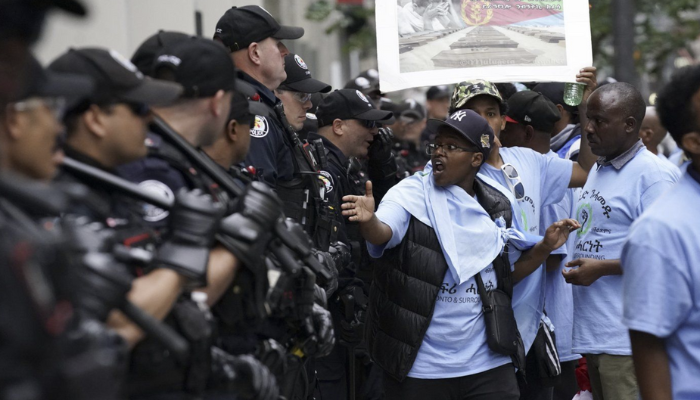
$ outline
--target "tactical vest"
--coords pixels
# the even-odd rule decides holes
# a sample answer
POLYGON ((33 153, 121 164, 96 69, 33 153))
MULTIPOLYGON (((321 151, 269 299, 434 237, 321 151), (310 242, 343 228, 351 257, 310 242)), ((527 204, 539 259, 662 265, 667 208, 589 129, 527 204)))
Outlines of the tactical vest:
MULTIPOLYGON (((411 369, 431 321, 439 291, 448 270, 448 266, 435 230, 412 217, 408 229, 400 245, 385 251, 384 256, 375 260, 374 279, 371 287, 366 330, 369 351, 372 358, 383 370, 395 379, 403 381, 411 369), (396 290, 398 284, 402 290, 396 290)), ((504 217, 508 227, 512 221, 512 212, 510 203, 506 197, 496 190, 482 183, 477 179, 474 183, 478 201, 492 218, 504 217)), ((510 265, 506 252, 493 260, 493 267, 497 270, 498 286, 508 293, 512 294, 512 279, 510 273, 510 265)))
POLYGON ((276 190, 279 197, 282 201, 285 215, 300 224, 312 239, 315 248, 322 251, 328 251, 330 243, 334 241, 337 234, 338 225, 325 194, 325 188, 319 178, 319 161, 326 157, 321 141, 303 143, 286 119, 281 102, 273 108, 263 102, 270 111, 270 116, 278 125, 283 127, 285 144, 292 151, 294 168, 293 179, 289 181, 277 181, 276 190))

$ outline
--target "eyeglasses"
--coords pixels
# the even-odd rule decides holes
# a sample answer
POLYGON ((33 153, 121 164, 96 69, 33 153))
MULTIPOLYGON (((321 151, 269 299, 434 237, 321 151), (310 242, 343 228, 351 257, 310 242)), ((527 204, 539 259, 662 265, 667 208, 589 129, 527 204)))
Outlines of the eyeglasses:
POLYGON ((378 127, 378 125, 376 121, 372 121, 366 120, 356 119, 356 121, 368 129, 373 129, 378 127))
POLYGON ((60 97, 53 98, 51 97, 34 97, 21 102, 13 103, 12 108, 18 112, 23 112, 30 111, 43 106, 50 110, 58 121, 62 121, 66 112, 66 102, 64 98, 60 97))
POLYGON ((310 93, 296 92, 292 92, 294 99, 301 103, 306 103, 306 102, 311 100, 312 94, 310 93))
POLYGON ((523 199, 525 195, 525 191, 524 186, 521 181, 521 179, 517 170, 513 165, 507 163, 500 167, 506 179, 506 182, 509 188, 514 195, 517 200, 523 199))
POLYGON ((466 148, 457 146, 450 144, 444 145, 446 144, 432 144, 428 144, 426 148, 426 153, 431 156, 440 148, 442 148, 444 152, 448 153, 465 152, 473 152, 475 153, 481 151, 473 148, 466 148))

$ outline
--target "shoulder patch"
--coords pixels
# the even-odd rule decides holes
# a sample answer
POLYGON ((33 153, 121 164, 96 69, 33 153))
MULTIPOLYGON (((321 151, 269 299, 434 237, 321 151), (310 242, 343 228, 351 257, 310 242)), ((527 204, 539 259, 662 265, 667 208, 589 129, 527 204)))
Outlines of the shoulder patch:
POLYGON ((250 129, 250 135, 255 138, 260 138, 264 137, 268 134, 269 130, 269 124, 266 118, 267 117, 256 115, 255 120, 254 126, 250 129))
POLYGON ((319 179, 323 182, 326 194, 331 193, 334 189, 335 184, 332 176, 329 172, 321 170, 320 172, 319 179))
MULTIPOLYGON (((165 184, 156 180, 147 180, 138 184, 143 190, 143 191, 166 197, 171 200, 174 200, 175 196, 172 190, 165 184)), ((163 220, 169 215, 169 211, 160 208, 150 204, 144 203, 143 212, 143 219, 149 222, 155 222, 163 220)))

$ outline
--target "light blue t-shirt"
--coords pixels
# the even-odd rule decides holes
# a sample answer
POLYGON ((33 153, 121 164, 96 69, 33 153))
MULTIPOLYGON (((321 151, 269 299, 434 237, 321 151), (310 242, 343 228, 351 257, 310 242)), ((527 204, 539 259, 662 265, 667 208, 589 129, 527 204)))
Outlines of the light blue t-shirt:
MULTIPOLYGON (((408 376, 421 379, 435 379, 450 378, 473 375, 510 363, 511 358, 494 352, 488 347, 481 301, 478 292, 476 282, 473 277, 459 286, 450 273, 446 273, 441 290, 438 294, 433 316, 408 376)), ((408 229, 411 216, 404 208, 394 202, 383 200, 376 213, 377 218, 392 229, 392 238, 383 246, 375 246, 368 242, 368 249, 371 256, 375 258, 381 257, 384 251, 400 244, 408 229)), ((496 286, 496 277, 493 269, 490 265, 480 272, 485 286, 487 290, 496 286)))
MULTIPOLYGON (((613 165, 601 166, 597 164, 593 166, 576 202, 576 218, 581 225, 577 237, 572 259, 587 258, 602 260, 620 260, 623 243, 633 222, 662 194, 678 181, 678 174, 642 145, 630 160, 619 169, 613 165)), ((574 302, 574 318, 573 351, 582 354, 632 355, 627 328, 622 323, 622 275, 602 276, 590 286, 573 286, 574 302)))
MULTIPOLYGON (((513 209, 520 208, 520 220, 525 231, 535 235, 540 235, 540 214, 543 207, 557 203, 564 197, 572 175, 573 165, 571 161, 547 156, 526 148, 514 147, 500 149, 500 154, 503 162, 512 164, 517 170, 525 191, 525 195, 513 209)), ((528 352, 536 336, 543 313, 545 294, 545 267, 540 268, 514 286, 513 297, 513 308, 526 351, 528 352)), ((478 175, 488 176, 508 189, 505 177, 502 171, 487 164, 483 164, 478 175)))
POLYGON ((697 381, 700 374, 700 224, 700 184, 686 172, 677 185, 670 189, 633 224, 622 253, 623 282, 622 286, 624 315, 623 322, 629 329, 648 333, 661 338, 665 338, 666 348, 669 358, 673 400, 700 400, 700 386, 697 381))
MULTIPOLYGON (((559 265, 555 271, 546 273, 545 296, 545 309, 555 329, 557 350, 561 362, 573 361, 579 359, 580 355, 572 352, 573 308, 573 298, 572 287, 565 282, 561 272, 565 265, 571 258, 575 242, 576 235, 572 232, 566 244, 551 253, 563 256, 559 265)), ((580 189, 567 189, 564 198, 558 203, 544 207, 541 216, 541 230, 543 231, 553 223, 566 218, 572 218, 574 201, 580 189)), ((556 153, 550 151, 547 155, 557 157, 556 153)))

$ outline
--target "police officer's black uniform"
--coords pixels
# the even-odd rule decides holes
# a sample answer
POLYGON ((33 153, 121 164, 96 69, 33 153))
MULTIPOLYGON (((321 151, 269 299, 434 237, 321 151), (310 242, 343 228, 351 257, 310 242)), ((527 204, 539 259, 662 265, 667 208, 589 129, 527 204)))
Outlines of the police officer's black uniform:
MULTIPOLYGON (((357 224, 349 222, 340 215, 341 225, 339 237, 352 247, 352 263, 340 272, 338 294, 331 299, 329 307, 334 318, 335 328, 342 346, 337 346, 329 357, 319 359, 317 365, 319 377, 319 397, 343 400, 349 398, 350 368, 355 367, 355 387, 359 388, 358 398, 381 398, 380 373, 372 374, 373 369, 379 372, 377 368, 371 368, 369 358, 360 356, 356 365, 354 357, 363 354, 363 314, 366 303, 366 283, 360 278, 367 277, 371 274, 362 274, 362 270, 369 271, 369 258, 357 224)), ((375 188, 384 193, 397 181, 395 160, 390 150, 391 138, 384 133, 375 136, 370 156, 375 155, 367 164, 369 171, 365 171, 360 161, 348 158, 340 149, 327 138, 315 133, 309 133, 309 140, 322 140, 325 150, 327 168, 321 172, 326 181, 326 190, 334 198, 339 212, 343 197, 347 195, 364 195, 366 181, 371 177, 375 188), (383 151, 377 152, 376 147, 381 145, 383 151), (381 152, 383 157, 375 156, 381 152)), ((391 122, 392 112, 376 110, 370 101, 358 90, 344 89, 332 93, 323 100, 316 111, 320 127, 330 125, 335 119, 380 122, 391 122)))

